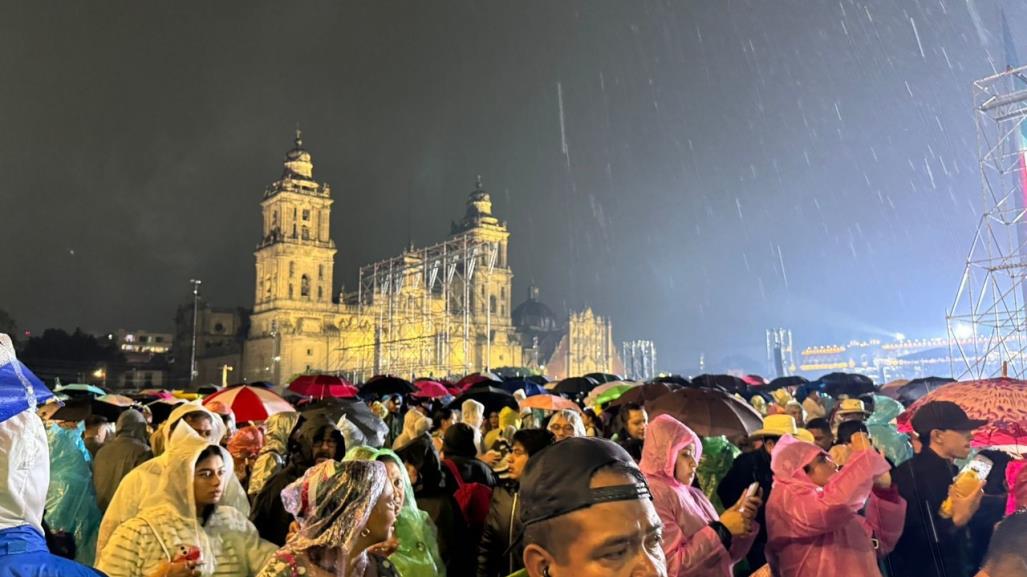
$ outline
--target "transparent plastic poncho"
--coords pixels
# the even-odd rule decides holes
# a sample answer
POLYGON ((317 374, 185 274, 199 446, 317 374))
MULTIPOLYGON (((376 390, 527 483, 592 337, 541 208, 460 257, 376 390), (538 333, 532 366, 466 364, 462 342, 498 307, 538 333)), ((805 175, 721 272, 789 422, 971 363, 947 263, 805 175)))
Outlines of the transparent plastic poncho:
POLYGON ((95 557, 97 533, 102 516, 96 504, 96 498, 92 480, 91 458, 82 438, 84 425, 80 422, 75 429, 65 429, 54 423, 47 430, 47 438, 50 449, 50 483, 47 494, 45 520, 53 531, 65 531, 73 536, 76 548, 75 560, 91 567, 95 557))
POLYGON ((439 552, 436 527, 427 513, 418 509, 413 488, 402 460, 396 453, 390 450, 361 446, 348 450, 343 461, 380 461, 385 458, 392 459, 399 467, 402 479, 404 499, 395 524, 395 535, 400 547, 388 558, 396 567, 402 577, 445 577, 446 569, 439 552))
POLYGON ((875 395, 874 411, 868 419, 866 423, 874 446, 881 450, 885 457, 896 467, 913 456, 913 449, 907 436, 898 432, 895 420, 904 410, 903 406, 896 400, 880 395, 875 395))

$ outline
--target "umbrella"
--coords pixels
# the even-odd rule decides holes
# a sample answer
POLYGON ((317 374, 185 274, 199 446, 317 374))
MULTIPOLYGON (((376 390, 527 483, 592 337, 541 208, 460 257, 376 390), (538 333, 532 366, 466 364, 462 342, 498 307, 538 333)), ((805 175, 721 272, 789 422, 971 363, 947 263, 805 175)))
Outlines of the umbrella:
POLYGON ((550 411, 564 410, 567 409, 579 412, 581 411, 580 407, 574 402, 562 397, 555 395, 547 395, 543 394, 530 397, 520 402, 520 409, 538 409, 550 411))
POLYGON ((92 415, 92 398, 86 397, 76 397, 65 401, 64 405, 56 410, 50 418, 53 420, 66 421, 81 421, 92 415))
POLYGON ((456 398, 450 403, 450 407, 459 409, 463 402, 470 399, 482 403, 485 407, 485 414, 487 415, 492 412, 499 412, 504 407, 509 407, 515 410, 519 410, 518 402, 512 394, 500 388, 484 384, 480 384, 472 387, 456 398))
POLYGON ((598 372, 595 372, 584 375, 584 377, 592 380, 599 384, 617 381, 622 381, 622 378, 614 374, 598 372))
POLYGON ((294 407, 273 391, 260 387, 254 387, 247 385, 234 385, 219 392, 209 396, 203 401, 204 407, 213 402, 220 402, 229 407, 233 412, 237 422, 258 421, 264 421, 271 415, 282 412, 294 411, 294 407))
POLYGON ((204 395, 208 395, 216 393, 222 389, 221 387, 214 385, 203 385, 197 388, 197 393, 204 395))
POLYGON ((692 383, 688 379, 678 375, 668 375, 654 378, 649 382, 660 383, 664 383, 684 387, 688 386, 692 383))
MULTIPOLYGON (((356 396, 358 390, 350 382, 339 376, 319 374, 317 375, 301 375, 292 380, 286 390, 305 396, 319 399, 324 398, 352 398, 356 396)), ((263 387, 256 387, 262 390, 268 390, 263 387)))
POLYGON ((733 438, 749 435, 762 427, 762 419, 758 412, 746 403, 721 390, 706 388, 684 388, 662 396, 646 405, 651 417, 663 414, 669 414, 694 430, 699 436, 706 437, 723 435, 733 438))
POLYGON ((414 385, 418 390, 412 395, 417 398, 427 398, 434 399, 449 396, 450 394, 449 390, 442 384, 434 381, 426 380, 420 380, 414 383, 414 385))
POLYGON ((326 398, 311 403, 300 408, 300 412, 309 418, 316 415, 322 415, 333 423, 337 423, 343 416, 364 436, 364 444, 380 447, 384 443, 387 432, 387 428, 382 420, 373 413, 368 405, 359 399, 344 399, 326 398))
POLYGON ((896 379, 881 386, 879 390, 879 394, 893 399, 895 398, 899 389, 912 381, 905 379, 896 379))
POLYGON ((621 406, 629 403, 646 404, 672 392, 676 390, 670 384, 662 383, 648 383, 633 388, 623 393, 615 400, 610 404, 613 406, 621 406))
POLYGON ((988 420, 987 424, 976 430, 972 444, 976 446, 989 446, 999 438, 1006 440, 1018 437, 1017 431, 1023 427, 1027 427, 1027 381, 1023 381, 1002 377, 987 380, 954 382, 940 387, 923 396, 897 418, 898 429, 902 432, 909 432, 912 428, 912 417, 920 407, 931 401, 951 401, 960 406, 970 418, 988 420))
POLYGON ((379 397, 390 394, 399 394, 404 395, 416 392, 418 389, 407 380, 393 376, 379 375, 371 378, 360 387, 360 394, 365 397, 371 396, 375 396, 379 397))
POLYGON ((876 388, 872 380, 868 377, 864 375, 855 373, 845 373, 837 372, 824 375, 815 382, 822 384, 822 390, 831 397, 838 398, 843 395, 853 398, 859 397, 861 395, 876 392, 876 388))
POLYGON ((173 409, 178 405, 187 402, 183 400, 171 397, 167 398, 160 398, 145 405, 150 409, 153 418, 152 423, 155 428, 158 425, 169 418, 173 409))
POLYGON ((601 384, 591 391, 585 399, 585 405, 602 405, 617 399, 622 394, 632 388, 639 386, 639 383, 624 381, 613 381, 601 384))
POLYGON ((107 418, 110 422, 115 422, 122 412, 136 404, 134 400, 126 396, 114 394, 110 394, 91 399, 91 413, 107 418))
POLYGON ((575 395, 585 394, 589 392, 597 386, 597 382, 587 377, 571 377, 559 381, 551 390, 555 393, 575 395))
POLYGON ((932 377, 925 377, 912 380, 905 385, 899 388, 894 394, 894 398, 904 405, 908 407, 927 394, 943 386, 947 385, 956 381, 950 378, 932 377))
POLYGON ((62 393, 71 397, 92 395, 98 397, 106 395, 108 392, 94 385, 82 384, 67 384, 56 387, 54 392, 58 393, 62 393))
POLYGON ((768 384, 766 380, 762 376, 752 374, 748 375, 744 375, 740 378, 748 385, 752 387, 760 387, 764 386, 768 384))
POLYGON ((502 367, 491 370, 491 372, 504 380, 511 379, 522 379, 536 373, 536 371, 528 367, 502 367))
POLYGON ((532 396, 542 394, 548 394, 544 387, 532 381, 526 380, 510 380, 497 385, 508 392, 513 393, 519 390, 523 390, 526 396, 532 396))
POLYGON ((473 373, 462 378, 455 385, 455 387, 461 390, 466 390, 472 386, 483 382, 490 381, 500 383, 504 380, 493 373, 489 372, 480 372, 478 373, 473 373))
POLYGON ((740 378, 732 375, 722 374, 704 374, 693 378, 691 381, 692 386, 705 387, 720 387, 730 393, 741 393, 748 389, 748 385, 740 378))
POLYGON ((758 388, 762 391, 770 391, 782 388, 798 387, 809 383, 809 380, 801 376, 793 375, 795 376, 789 376, 779 377, 772 380, 767 384, 758 388))
POLYGON ((38 377, 15 357, 13 346, 6 335, 0 335, 0 423, 53 397, 53 394, 38 377))

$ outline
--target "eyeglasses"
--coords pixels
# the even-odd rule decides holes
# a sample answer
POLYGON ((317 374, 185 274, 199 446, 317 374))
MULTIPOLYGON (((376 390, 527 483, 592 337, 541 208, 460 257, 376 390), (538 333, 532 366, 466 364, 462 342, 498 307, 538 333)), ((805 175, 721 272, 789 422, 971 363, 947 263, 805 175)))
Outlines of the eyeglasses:
POLYGON ((555 424, 551 424, 548 428, 551 432, 555 433, 559 433, 572 434, 575 432, 575 427, 569 424, 563 425, 555 424))

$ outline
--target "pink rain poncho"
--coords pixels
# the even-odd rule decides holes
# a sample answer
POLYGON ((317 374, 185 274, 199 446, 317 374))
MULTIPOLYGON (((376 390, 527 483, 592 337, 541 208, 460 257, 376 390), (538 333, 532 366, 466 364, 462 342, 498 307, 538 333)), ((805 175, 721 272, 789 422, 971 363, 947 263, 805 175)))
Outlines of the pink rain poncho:
POLYGON ((880 577, 876 555, 892 551, 904 525, 906 504, 894 487, 886 491, 873 490, 873 478, 889 471, 890 466, 882 456, 871 450, 853 453, 842 470, 833 476, 826 486, 820 487, 813 482, 802 468, 824 452, 816 445, 784 436, 772 452, 773 488, 765 510, 769 537, 766 549, 768 561, 779 577, 809 577, 831 575, 844 575, 848 577, 880 577), (874 538, 880 547, 875 551, 874 538))
POLYGON ((719 520, 716 510, 707 497, 698 489, 680 482, 674 476, 677 457, 681 450, 690 445, 694 447, 694 460, 699 461, 702 455, 702 445, 698 435, 670 415, 660 415, 650 422, 646 430, 640 469, 646 476, 657 512, 664 525, 663 544, 669 577, 695 576, 712 577, 731 577, 733 563, 745 557, 758 531, 755 525, 749 535, 733 538, 730 550, 725 549, 716 531, 709 524, 719 520))

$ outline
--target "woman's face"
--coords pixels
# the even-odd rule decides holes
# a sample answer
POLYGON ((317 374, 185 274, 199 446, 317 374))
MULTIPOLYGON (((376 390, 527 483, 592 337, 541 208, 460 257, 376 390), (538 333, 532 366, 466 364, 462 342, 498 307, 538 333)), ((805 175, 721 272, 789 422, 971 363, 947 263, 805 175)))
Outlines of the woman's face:
POLYGON ((823 488, 838 471, 838 465, 825 453, 820 453, 805 469, 806 473, 812 482, 823 488))
POLYGON ((405 497, 403 478, 403 473, 399 465, 392 458, 383 460, 385 465, 390 483, 393 489, 394 501, 394 507, 397 512, 401 510, 404 503, 405 497))
POLYGON ((645 432, 648 422, 647 412, 643 409, 639 410, 631 410, 626 421, 626 431, 630 437, 639 440, 644 440, 645 436, 645 432))
POLYGON ((557 415, 552 418, 548 426, 548 430, 554 434, 556 442, 575 436, 575 428, 566 418, 561 415, 557 415))
POLYGON ((691 444, 682 449, 677 455, 674 472, 674 478, 683 484, 689 485, 693 482, 697 466, 695 458, 695 446, 691 444))
POLYGON ((392 536, 393 527, 397 516, 397 510, 395 505, 394 490, 391 482, 385 484, 385 487, 373 509, 365 527, 369 532, 368 538, 373 543, 378 543, 386 541, 392 536))
POLYGON ((522 444, 518 442, 514 442, 511 451, 507 456, 508 470, 508 474, 509 478, 515 481, 519 479, 529 458, 529 454, 522 444))
POLYGON ((219 503, 223 494, 222 482, 226 473, 223 460, 220 456, 212 455, 198 462, 195 468, 194 481, 194 496, 197 507, 202 507, 219 503))

